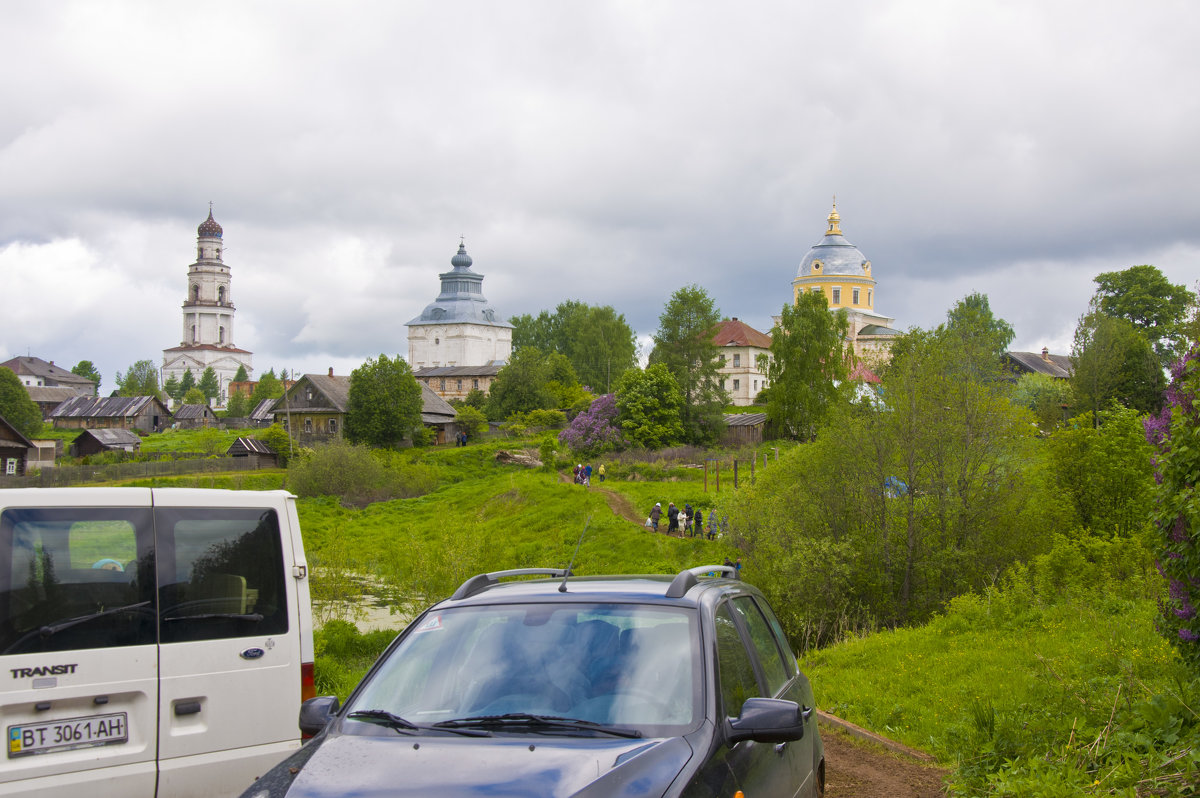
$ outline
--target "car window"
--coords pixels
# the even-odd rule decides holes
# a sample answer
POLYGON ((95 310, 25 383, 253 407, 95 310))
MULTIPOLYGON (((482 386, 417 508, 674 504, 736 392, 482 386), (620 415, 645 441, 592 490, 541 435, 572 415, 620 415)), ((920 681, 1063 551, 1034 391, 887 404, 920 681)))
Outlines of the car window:
POLYGON ((723 602, 714 615, 718 653, 718 672, 721 690, 721 699, 726 717, 738 717, 746 699, 761 696, 753 664, 731 613, 729 602, 723 602))
POLYGON ((703 692, 696 615, 693 610, 649 605, 607 604, 522 604, 435 609, 418 620, 349 702, 349 710, 384 709, 415 722, 434 722, 475 716, 514 713, 547 714, 639 729, 648 734, 678 734, 700 723, 703 692))
POLYGON ((732 601, 734 609, 742 618, 749 633, 751 643, 755 650, 767 681, 769 695, 777 695, 789 678, 781 653, 769 625, 750 596, 741 596, 732 601))
POLYGON ((760 598, 755 601, 767 620, 776 641, 784 655, 784 663, 789 680, 800 671, 793 651, 780 622, 768 603, 760 598))
POLYGON ((0 654, 154 644, 156 640, 153 547, 153 532, 150 510, 131 508, 8 508, 0 517, 0 654))
POLYGON ((155 514, 160 602, 161 641, 165 643, 286 633, 288 627, 286 585, 278 519, 274 510, 247 508, 157 508, 155 514))

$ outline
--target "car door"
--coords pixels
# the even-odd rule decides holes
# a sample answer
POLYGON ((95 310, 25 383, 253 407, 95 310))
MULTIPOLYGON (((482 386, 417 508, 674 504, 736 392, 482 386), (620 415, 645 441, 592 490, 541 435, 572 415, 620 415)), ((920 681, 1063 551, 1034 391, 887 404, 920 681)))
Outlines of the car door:
POLYGON ((194 497, 156 493, 155 518, 159 566, 161 683, 159 745, 159 794, 175 797, 237 793, 300 744, 296 718, 301 680, 298 624, 288 611, 296 602, 289 541, 281 538, 279 510, 255 506, 190 507, 194 497))
MULTIPOLYGON (((714 620, 718 653, 719 707, 727 718, 737 718, 746 699, 754 697, 777 698, 794 701, 803 709, 795 687, 797 670, 793 658, 790 667, 778 646, 769 624, 750 595, 743 595, 721 602, 714 615, 714 620)), ((726 748, 724 758, 740 789, 747 795, 774 796, 785 798, 812 793, 814 781, 811 734, 806 734, 801 740, 773 743, 744 740, 726 748)))
POLYGON ((153 531, 148 489, 4 490, 0 527, 0 716, 7 740, 6 756, 0 771, 0 793, 49 797, 154 796, 156 777, 158 674, 155 614, 153 531))

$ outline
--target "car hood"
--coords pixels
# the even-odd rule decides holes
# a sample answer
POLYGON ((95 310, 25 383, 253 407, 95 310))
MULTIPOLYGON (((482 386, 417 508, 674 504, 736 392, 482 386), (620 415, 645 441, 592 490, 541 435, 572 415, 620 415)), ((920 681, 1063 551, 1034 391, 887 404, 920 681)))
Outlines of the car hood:
POLYGON ((487 739, 419 736, 396 738, 332 735, 309 743, 318 746, 295 775, 287 794, 288 798, 393 797, 414 796, 447 798, 488 796, 494 798, 534 796, 588 798, 661 796, 693 755, 684 738, 627 740, 590 737, 565 739, 548 736, 499 736, 487 739))

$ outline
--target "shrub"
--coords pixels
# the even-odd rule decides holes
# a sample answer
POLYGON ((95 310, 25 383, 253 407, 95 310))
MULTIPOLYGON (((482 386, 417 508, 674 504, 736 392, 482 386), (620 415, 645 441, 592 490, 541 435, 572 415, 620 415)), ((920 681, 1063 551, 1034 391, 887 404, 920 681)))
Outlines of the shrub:
POLYGON ((372 502, 423 495, 436 487, 436 480, 431 469, 389 457, 390 467, 377 458, 368 447, 343 441, 335 441, 305 452, 292 463, 288 471, 288 487, 301 497, 334 496, 341 498, 343 505, 364 506, 372 502))
POLYGON ((586 410, 575 416, 570 425, 559 434, 558 439, 576 453, 586 457, 594 457, 603 452, 622 447, 625 443, 620 428, 616 425, 617 409, 614 394, 606 394, 595 399, 586 410))

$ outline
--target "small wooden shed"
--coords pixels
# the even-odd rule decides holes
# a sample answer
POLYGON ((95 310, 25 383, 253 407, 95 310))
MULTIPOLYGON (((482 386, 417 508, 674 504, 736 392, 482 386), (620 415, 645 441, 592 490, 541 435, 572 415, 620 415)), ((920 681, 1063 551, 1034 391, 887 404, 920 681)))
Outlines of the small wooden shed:
POLYGON ((113 451, 136 452, 140 450, 141 440, 137 434, 127 429, 116 428, 86 429, 73 440, 70 449, 72 456, 79 457, 113 451))

